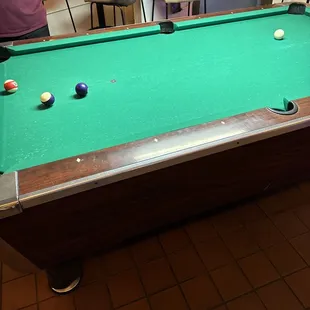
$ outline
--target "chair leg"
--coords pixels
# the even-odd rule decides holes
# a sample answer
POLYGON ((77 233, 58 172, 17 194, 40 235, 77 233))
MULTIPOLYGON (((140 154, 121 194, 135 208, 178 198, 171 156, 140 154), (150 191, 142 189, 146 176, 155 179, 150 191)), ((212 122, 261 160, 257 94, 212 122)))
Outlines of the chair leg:
POLYGON ((113 5, 113 18, 114 26, 116 26, 116 7, 117 6, 113 5))
POLYGON ((168 4, 166 2, 166 19, 168 19, 168 4))
POLYGON ((91 20, 91 30, 94 29, 93 18, 93 4, 95 3, 91 2, 90 4, 90 8, 91 20))
POLYGON ((201 2, 199 1, 194 1, 192 2, 191 13, 193 15, 198 15, 200 14, 200 10, 201 2))
POLYGON ((204 0, 204 12, 206 15, 207 11, 207 0, 204 0))
POLYGON ((191 6, 191 2, 188 2, 188 16, 190 16, 191 6))
POLYGON ((73 27, 74 31, 77 32, 74 20, 72 14, 70 6, 68 2, 68 0, 66 0, 66 3, 67 7, 70 17, 73 27))
POLYGON ((144 20, 146 23, 146 15, 145 11, 144 2, 145 1, 141 0, 142 11, 143 13, 144 20))
POLYGON ((125 24, 125 18, 123 10, 123 8, 119 6, 120 12, 121 12, 122 22, 124 26, 125 24))
POLYGON ((155 0, 153 0, 152 5, 152 12, 151 21, 154 21, 154 17, 155 5, 155 0))

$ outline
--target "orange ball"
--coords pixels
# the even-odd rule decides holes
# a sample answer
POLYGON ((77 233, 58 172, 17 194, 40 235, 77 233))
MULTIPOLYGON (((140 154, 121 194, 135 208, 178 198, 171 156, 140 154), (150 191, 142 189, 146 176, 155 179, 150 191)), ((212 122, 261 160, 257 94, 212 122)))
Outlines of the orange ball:
POLYGON ((17 85, 16 81, 12 80, 8 80, 4 82, 4 87, 7 92, 11 93, 15 93, 18 89, 18 83, 17 85))

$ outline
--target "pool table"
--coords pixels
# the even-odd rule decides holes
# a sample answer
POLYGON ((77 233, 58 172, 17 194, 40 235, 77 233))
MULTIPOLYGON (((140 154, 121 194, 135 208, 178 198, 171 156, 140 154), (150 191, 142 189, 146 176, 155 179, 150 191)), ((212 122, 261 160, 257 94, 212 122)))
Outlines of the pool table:
MULTIPOLYGON (((55 270, 65 262, 116 246, 126 240, 198 215, 203 212, 308 179, 310 175, 310 60, 310 8, 303 4, 290 3, 135 25, 95 31, 83 34, 54 37, 31 41, 9 42, 0 47, 0 75, 3 81, 13 79, 19 83, 19 90, 13 94, 0 92, 0 238, 12 250, 38 268, 50 270, 51 278, 61 277, 55 270), (52 107, 46 108, 40 103, 40 94, 46 91, 51 92, 57 99, 52 107), (90 92, 83 99, 75 95, 74 89, 77 82, 86 82, 90 92), (278 28, 285 29, 285 39, 276 41, 272 35, 278 28)), ((58 289, 66 286, 56 281, 58 289)))

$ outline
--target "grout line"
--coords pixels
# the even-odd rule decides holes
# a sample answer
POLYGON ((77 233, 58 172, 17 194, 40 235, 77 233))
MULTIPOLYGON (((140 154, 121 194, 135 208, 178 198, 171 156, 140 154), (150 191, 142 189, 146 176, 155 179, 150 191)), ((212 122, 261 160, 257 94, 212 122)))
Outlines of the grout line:
MULTIPOLYGON (((184 230, 188 237, 194 250, 202 264, 205 268, 205 273, 206 271, 207 275, 223 302, 225 302, 225 301, 220 292, 213 279, 210 274, 210 272, 207 268, 207 267, 204 263, 196 247, 196 245, 193 241, 186 229, 184 229, 184 230)), ((215 231, 218 236, 218 233, 216 229, 215 231)), ((191 279, 187 279, 187 280, 183 282, 185 282, 190 280, 191 279)), ((214 228, 213 226, 213 222, 212 225, 213 229, 214 228)), ((219 305, 215 306, 218 307, 219 305)), ((224 303, 220 304, 223 305, 223 304, 224 303)))
MULTIPOLYGON (((113 306, 113 302, 111 293, 107 283, 107 279, 105 274, 104 276, 104 284, 106 288, 108 296, 109 296, 109 303, 111 307, 111 309, 115 308, 113 306)), ((103 283, 100 280, 98 281, 95 282, 103 283)), ((94 283, 93 281, 92 283, 94 283)))
MULTIPOLYGON (((217 232, 218 236, 225 246, 233 258, 234 262, 237 266, 237 267, 244 277, 252 289, 252 290, 249 291, 240 295, 233 299, 233 300, 245 295, 246 295, 252 292, 256 292, 256 290, 253 286, 244 272, 240 266, 237 260, 230 249, 227 245, 223 238, 216 228, 212 222, 212 225, 215 231, 217 232)), ((245 227, 244 228, 250 235, 250 232, 249 232, 244 224, 241 225, 245 227)), ((225 303, 226 304, 231 301, 226 300, 225 303)), ((258 243, 258 248, 260 248, 260 246, 258 243)), ((253 253, 250 255, 248 256, 254 255, 253 253)), ((266 309, 264 302, 263 304, 266 309)), ((257 244, 256 240, 255 241, 257 244)))
MULTIPOLYGON (((301 235, 309 233, 310 228, 308 226, 299 216, 296 211, 298 210, 294 210, 293 212, 294 214, 297 218, 298 219, 299 219, 304 226, 308 229, 308 231, 297 236, 290 238, 292 239, 297 237, 301 235)), ((301 206, 304 208, 307 206, 301 206)))
POLYGON ((20 276, 17 277, 9 280, 2 283, 3 284, 9 283, 18 279, 20 279, 28 276, 34 273, 30 273, 20 276))
POLYGON ((27 307, 31 307, 37 305, 38 310, 39 308, 38 303, 34 303, 36 304, 31 304, 25 307, 19 308, 16 310, 23 310, 29 308, 27 307))
MULTIPOLYGON (((157 241, 158 241, 161 248, 164 254, 164 258, 165 258, 168 264, 169 268, 173 275, 175 280, 176 280, 176 285, 179 289, 188 309, 192 309, 191 308, 185 295, 182 289, 180 284, 181 284, 178 280, 174 271, 169 261, 168 256, 157 234, 157 241)), ((181 251, 183 249, 182 247, 181 251)), ((182 230, 184 230, 183 228, 182 230)))
MULTIPOLYGON (((260 208, 262 212, 264 212, 271 223, 278 232, 283 236, 285 241, 289 243, 293 248, 295 252, 299 255, 301 259, 305 262, 306 266, 303 268, 293 272, 287 275, 283 276, 278 272, 275 266, 271 260, 266 256, 269 261, 276 270, 280 276, 280 278, 287 286, 291 292, 295 297, 301 305, 303 307, 304 307, 302 302, 301 301, 297 296, 290 286, 284 279, 290 275, 305 269, 309 268, 308 264, 307 263, 303 258, 291 244, 284 234, 283 234, 281 230, 277 228, 277 227, 274 223, 271 217, 262 209, 257 201, 255 201, 256 205, 260 208)), ((275 194, 278 195, 278 194, 279 193, 275 194)))
MULTIPOLYGON (((131 247, 128 247, 127 251, 128 251, 130 257, 134 264, 134 266, 137 272, 139 280, 143 289, 144 293, 145 296, 138 300, 141 300, 145 298, 150 309, 152 310, 152 309, 147 291, 141 277, 140 270, 138 265, 135 259, 134 258, 133 254, 131 250, 131 247)), ((156 236, 157 241, 158 241, 158 237, 156 236)), ((153 261, 157 260, 157 259, 153 260, 153 261)), ((159 259, 161 258, 157 258, 159 259)))
POLYGON ((34 274, 35 281, 35 285, 36 299, 37 306, 39 309, 39 304, 38 306, 39 302, 38 297, 38 286, 37 273, 34 274))

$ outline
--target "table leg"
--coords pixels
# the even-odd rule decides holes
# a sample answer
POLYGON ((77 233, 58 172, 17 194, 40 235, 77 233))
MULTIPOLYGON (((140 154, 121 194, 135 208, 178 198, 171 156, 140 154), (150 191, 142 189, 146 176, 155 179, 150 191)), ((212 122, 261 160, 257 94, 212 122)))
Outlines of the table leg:
POLYGON ((82 275, 82 263, 79 261, 70 261, 72 262, 67 262, 46 270, 49 285, 51 289, 55 292, 59 294, 66 294, 72 291, 79 285, 82 275))
POLYGON ((104 5, 99 3, 96 3, 97 14, 98 18, 99 28, 106 28, 106 24, 104 10, 104 5))

